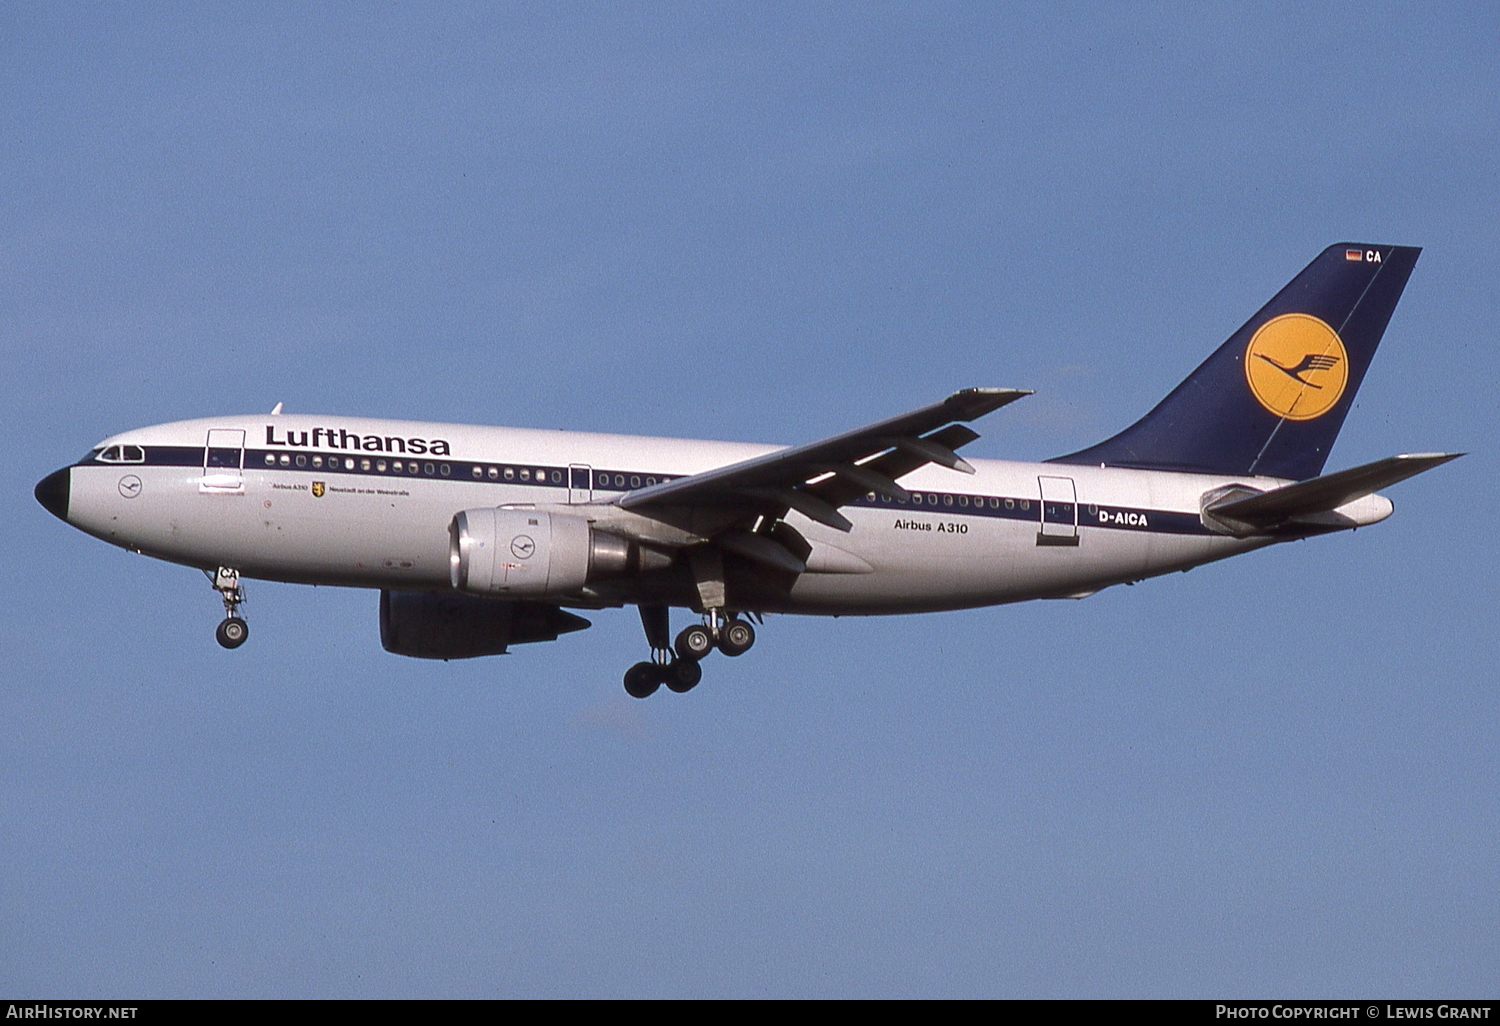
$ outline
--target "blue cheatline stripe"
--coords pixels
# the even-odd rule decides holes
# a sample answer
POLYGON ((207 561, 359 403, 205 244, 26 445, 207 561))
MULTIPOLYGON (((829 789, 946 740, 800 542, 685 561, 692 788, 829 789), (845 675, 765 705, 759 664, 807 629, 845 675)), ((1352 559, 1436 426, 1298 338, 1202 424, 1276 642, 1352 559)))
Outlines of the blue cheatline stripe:
MULTIPOLYGON (((282 450, 246 449, 243 471, 275 471, 283 473, 371 476, 389 480, 420 479, 569 490, 570 467, 557 465, 477 462, 440 458, 317 452, 293 453, 282 450)), ((921 490, 913 492, 906 502, 869 494, 848 504, 856 508, 885 509, 909 515, 976 517, 1040 524, 1042 507, 1038 499, 921 490)), ((1197 514, 1080 502, 1076 514, 1078 527, 1188 535, 1211 535, 1197 514)), ((100 463, 92 452, 76 465, 119 467, 162 466, 202 468, 204 461, 204 447, 146 447, 144 463, 100 463)), ((625 492, 683 476, 631 470, 594 468, 592 474, 594 494, 625 492)), ((1076 517, 1072 503, 1049 502, 1047 523, 1070 526, 1076 517)))
MULTIPOLYGON (((902 502, 884 497, 873 498, 866 496, 848 505, 862 508, 887 508, 912 515, 967 516, 1040 523, 1039 501, 1035 499, 924 491, 912 492, 911 501, 902 502)), ((1197 514, 1087 503, 1078 504, 1077 523, 1080 528, 1088 527, 1175 534, 1211 534, 1197 514)), ((1047 523, 1065 526, 1075 523, 1073 503, 1048 502, 1047 523)))

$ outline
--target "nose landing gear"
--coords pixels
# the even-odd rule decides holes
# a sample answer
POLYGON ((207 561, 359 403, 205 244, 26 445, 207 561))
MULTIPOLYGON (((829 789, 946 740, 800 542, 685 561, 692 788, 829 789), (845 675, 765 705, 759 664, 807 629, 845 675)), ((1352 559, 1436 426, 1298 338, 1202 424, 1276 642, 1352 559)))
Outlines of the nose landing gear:
POLYGON ((248 637, 248 626, 243 619, 233 616, 223 619, 216 629, 215 636, 219 644, 226 649, 234 649, 243 644, 248 637))
POLYGON ((669 612, 665 606, 641 606, 640 613, 652 654, 651 661, 636 663, 624 675, 624 688, 634 698, 645 698, 655 693, 663 683, 675 693, 686 693, 702 680, 701 660, 715 648, 730 656, 740 656, 754 644, 755 631, 747 621, 732 616, 726 620, 721 619, 722 610, 711 609, 704 624, 690 625, 678 634, 673 647, 666 644, 669 634, 669 612))
POLYGON ((249 632, 248 625, 238 612, 238 608, 245 600, 244 590, 240 583, 238 570, 220 566, 215 573, 204 572, 211 578, 213 588, 221 594, 226 614, 225 619, 220 622, 215 633, 216 640, 225 649, 236 649, 247 640, 249 632))

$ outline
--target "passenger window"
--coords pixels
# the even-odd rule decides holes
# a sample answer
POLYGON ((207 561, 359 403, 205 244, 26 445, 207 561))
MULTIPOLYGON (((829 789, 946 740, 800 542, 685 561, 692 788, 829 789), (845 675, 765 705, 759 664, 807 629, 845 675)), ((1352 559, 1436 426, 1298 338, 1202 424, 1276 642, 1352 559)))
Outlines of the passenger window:
POLYGON ((520 479, 523 481, 529 482, 530 478, 530 472, 529 468, 523 468, 520 472, 520 479))

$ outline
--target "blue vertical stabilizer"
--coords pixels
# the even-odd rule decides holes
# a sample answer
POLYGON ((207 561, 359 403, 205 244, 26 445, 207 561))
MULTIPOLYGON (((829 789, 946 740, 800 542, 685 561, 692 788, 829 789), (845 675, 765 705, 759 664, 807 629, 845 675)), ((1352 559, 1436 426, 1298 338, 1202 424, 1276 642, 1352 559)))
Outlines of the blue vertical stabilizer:
POLYGON ((1263 475, 1298 480, 1319 476, 1420 252, 1420 248, 1347 243, 1331 246, 1323 252, 1140 421, 1102 443, 1050 461, 1056 463, 1102 465, 1238 475, 1263 475))

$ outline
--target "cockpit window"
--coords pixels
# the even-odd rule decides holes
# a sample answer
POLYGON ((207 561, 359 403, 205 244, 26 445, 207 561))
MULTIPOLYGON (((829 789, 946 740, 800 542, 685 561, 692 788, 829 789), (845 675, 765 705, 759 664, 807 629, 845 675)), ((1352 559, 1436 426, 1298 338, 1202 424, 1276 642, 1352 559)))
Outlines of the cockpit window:
POLYGON ((107 463, 142 463, 146 460, 143 448, 137 445, 114 445, 106 448, 98 452, 94 457, 97 461, 107 463))

